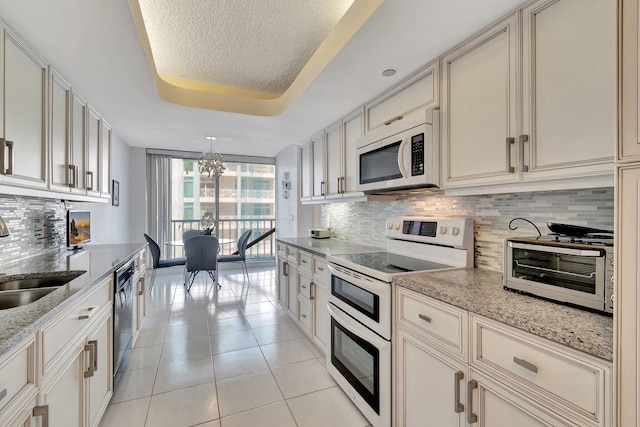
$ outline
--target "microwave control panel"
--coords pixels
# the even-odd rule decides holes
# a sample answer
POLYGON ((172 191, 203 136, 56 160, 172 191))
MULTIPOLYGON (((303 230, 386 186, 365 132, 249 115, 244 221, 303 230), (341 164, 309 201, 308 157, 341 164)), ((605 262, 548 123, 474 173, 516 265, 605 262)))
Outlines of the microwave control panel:
POLYGON ((415 135, 411 137, 411 176, 415 176, 424 175, 425 172, 424 167, 424 135, 422 132, 421 134, 415 135))

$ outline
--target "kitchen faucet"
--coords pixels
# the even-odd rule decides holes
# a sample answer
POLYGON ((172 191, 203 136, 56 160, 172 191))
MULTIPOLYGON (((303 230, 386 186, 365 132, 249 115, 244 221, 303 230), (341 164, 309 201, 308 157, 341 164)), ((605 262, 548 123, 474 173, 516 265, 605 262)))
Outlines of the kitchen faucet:
POLYGON ((2 217, 0 215, 0 237, 5 237, 9 236, 10 233, 8 228, 2 217))

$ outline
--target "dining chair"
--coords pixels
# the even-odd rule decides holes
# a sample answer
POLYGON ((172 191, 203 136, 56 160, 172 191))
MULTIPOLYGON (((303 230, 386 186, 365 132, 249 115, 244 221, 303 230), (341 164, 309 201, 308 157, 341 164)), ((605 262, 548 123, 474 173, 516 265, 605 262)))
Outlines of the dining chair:
POLYGON ((252 233, 252 230, 247 230, 242 234, 238 240, 237 245, 237 254, 227 255, 223 255, 218 257, 218 263, 233 262, 238 262, 242 264, 244 277, 249 281, 248 271, 246 265, 246 251, 249 239, 252 233))
POLYGON ((185 241, 192 237, 200 235, 202 235, 202 234, 201 230, 191 229, 185 231, 182 236, 183 241, 185 241))
POLYGON ((218 258, 219 242, 216 237, 207 235, 193 236, 184 242, 184 246, 186 257, 186 262, 185 266, 188 277, 185 274, 185 285, 189 291, 197 275, 201 271, 207 271, 213 282, 218 284, 218 287, 221 287, 217 279, 217 264, 218 258))
POLYGON ((153 286, 157 269, 161 268, 165 268, 174 266, 185 265, 186 261, 186 258, 179 258, 160 260, 161 251, 159 246, 154 239, 149 236, 148 234, 144 233, 144 236, 149 246, 152 258, 152 265, 153 269, 152 273, 151 282, 149 286, 149 291, 151 291, 153 286))

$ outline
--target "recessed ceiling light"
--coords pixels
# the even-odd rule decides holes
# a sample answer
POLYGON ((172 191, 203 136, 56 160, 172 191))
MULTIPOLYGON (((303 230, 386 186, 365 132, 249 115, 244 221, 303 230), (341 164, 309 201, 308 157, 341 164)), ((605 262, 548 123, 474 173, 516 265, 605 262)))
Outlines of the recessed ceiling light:
POLYGON ((205 137, 205 138, 210 141, 212 141, 218 139, 214 136, 209 136, 211 135, 205 137))
POLYGON ((382 72, 382 74, 383 76, 388 77, 395 75, 396 71, 395 69, 387 69, 382 72))

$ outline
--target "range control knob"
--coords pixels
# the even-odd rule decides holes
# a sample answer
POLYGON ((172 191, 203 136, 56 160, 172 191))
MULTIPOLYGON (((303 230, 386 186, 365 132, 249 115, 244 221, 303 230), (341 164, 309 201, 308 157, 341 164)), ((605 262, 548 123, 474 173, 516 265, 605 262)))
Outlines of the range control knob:
POLYGON ((611 280, 610 278, 611 283, 615 283, 615 277, 613 276, 611 276, 611 280))
POLYGON ((615 265, 614 260, 615 259, 611 258, 610 263, 610 264, 613 268, 615 265))
POLYGON ((457 236, 459 233, 459 228, 457 227, 452 227, 451 233, 453 234, 451 235, 457 236))
POLYGON ((400 224, 394 224, 393 226, 394 230, 399 230, 400 228, 400 224))
POLYGON ((388 228, 386 229, 391 229, 393 228, 393 224, 391 223, 387 223, 386 227, 388 228))
POLYGON ((444 226, 440 226, 439 229, 440 234, 446 234, 448 230, 448 227, 444 226))

